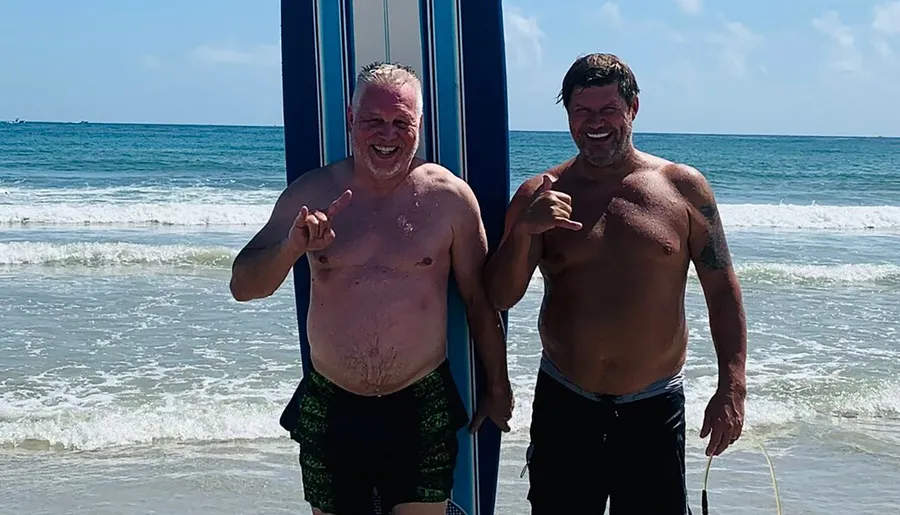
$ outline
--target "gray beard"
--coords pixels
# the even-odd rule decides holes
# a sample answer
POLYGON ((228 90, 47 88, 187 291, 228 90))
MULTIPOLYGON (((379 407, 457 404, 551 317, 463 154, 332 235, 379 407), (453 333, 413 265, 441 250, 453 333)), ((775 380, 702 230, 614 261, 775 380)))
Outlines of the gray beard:
POLYGON ((385 180, 393 178, 407 171, 415 155, 418 148, 418 139, 413 146, 405 151, 403 155, 398 157, 397 163, 389 169, 377 166, 375 164, 370 157, 366 149, 359 149, 355 144, 352 146, 354 155, 362 156, 365 165, 372 175, 379 179, 385 180))

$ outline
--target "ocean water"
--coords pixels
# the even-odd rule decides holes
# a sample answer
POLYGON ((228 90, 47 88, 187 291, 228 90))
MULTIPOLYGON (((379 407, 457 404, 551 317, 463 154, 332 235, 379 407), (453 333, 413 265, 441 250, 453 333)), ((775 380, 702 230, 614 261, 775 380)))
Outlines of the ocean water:
MULTIPOLYGON (((231 259, 266 219, 284 181, 282 132, 277 128, 110 125, 23 124, 0 129, 0 513, 58 514, 233 513, 306 513, 295 446, 278 425, 278 416, 300 377, 296 311, 289 282, 268 299, 240 305, 228 293, 231 259)), ((865 514, 895 513, 900 499, 900 290, 900 139, 667 135, 639 134, 634 137, 639 148, 696 166, 706 173, 717 194, 744 293, 749 326, 748 393, 745 438, 714 462, 709 482, 712 513, 749 514, 776 513, 766 460, 755 443, 760 441, 772 457, 786 514, 852 513, 865 514)), ((504 434, 497 513, 527 514, 527 477, 521 477, 539 351, 535 320, 542 293, 537 275, 523 301, 510 312, 509 362, 517 403, 511 433, 504 434)), ((692 274, 686 298, 691 338, 687 367, 687 472, 693 510, 698 514, 705 459, 699 433, 705 406, 716 385, 716 365, 702 293, 692 274)), ((517 133, 511 135, 512 186, 571 155, 573 147, 565 133, 517 133)))

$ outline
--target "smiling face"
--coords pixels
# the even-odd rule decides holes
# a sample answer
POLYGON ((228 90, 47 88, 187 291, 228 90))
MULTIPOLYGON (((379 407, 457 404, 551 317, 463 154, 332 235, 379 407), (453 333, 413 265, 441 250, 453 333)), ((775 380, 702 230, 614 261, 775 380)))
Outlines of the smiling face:
POLYGON ((380 179, 390 179, 408 170, 418 148, 419 142, 419 128, 421 120, 421 99, 414 82, 373 82, 360 85, 361 89, 348 114, 351 133, 353 154, 357 159, 361 159, 371 174, 380 179))
POLYGON ((638 101, 635 97, 631 105, 620 95, 618 83, 601 86, 591 86, 583 88, 577 88, 572 92, 567 109, 570 132, 582 156, 593 166, 602 167, 614 164, 627 157, 631 149, 633 121, 638 108, 638 101))
POLYGON ((566 109, 571 134, 583 158, 591 165, 597 167, 608 167, 626 159, 633 152, 632 139, 632 125, 638 110, 638 98, 639 90, 635 76, 628 65, 615 55, 604 53, 595 53, 581 57, 575 61, 565 75, 559 97, 566 109))

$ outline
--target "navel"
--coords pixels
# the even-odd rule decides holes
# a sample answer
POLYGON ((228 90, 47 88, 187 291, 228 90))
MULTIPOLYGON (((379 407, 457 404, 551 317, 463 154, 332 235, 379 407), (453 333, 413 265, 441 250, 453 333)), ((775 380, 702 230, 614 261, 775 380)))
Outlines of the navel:
POLYGON ((318 261, 323 264, 326 264, 328 261, 327 256, 323 254, 318 257, 318 261))
POLYGON ((431 257, 426 257, 416 264, 418 265, 417 266, 423 267, 427 267, 433 265, 433 261, 431 257))

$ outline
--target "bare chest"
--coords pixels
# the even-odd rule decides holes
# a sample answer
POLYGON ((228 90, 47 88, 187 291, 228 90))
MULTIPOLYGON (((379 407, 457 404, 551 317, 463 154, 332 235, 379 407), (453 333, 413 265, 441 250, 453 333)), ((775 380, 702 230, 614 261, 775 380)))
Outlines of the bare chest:
POLYGON ((355 267, 380 268, 395 270, 431 270, 448 261, 452 232, 446 216, 442 216, 425 201, 411 200, 400 205, 392 204, 359 203, 346 210, 333 222, 334 242, 326 249, 311 253, 310 258, 312 266, 317 269, 326 270, 355 267))
POLYGON ((687 214, 678 198, 661 194, 634 190, 614 192, 604 195, 573 195, 573 219, 582 223, 583 227, 578 231, 555 229, 545 233, 543 263, 548 272, 559 271, 572 266, 591 263, 622 263, 636 266, 642 263, 651 264, 681 259, 686 249, 687 230, 688 226, 687 214))

